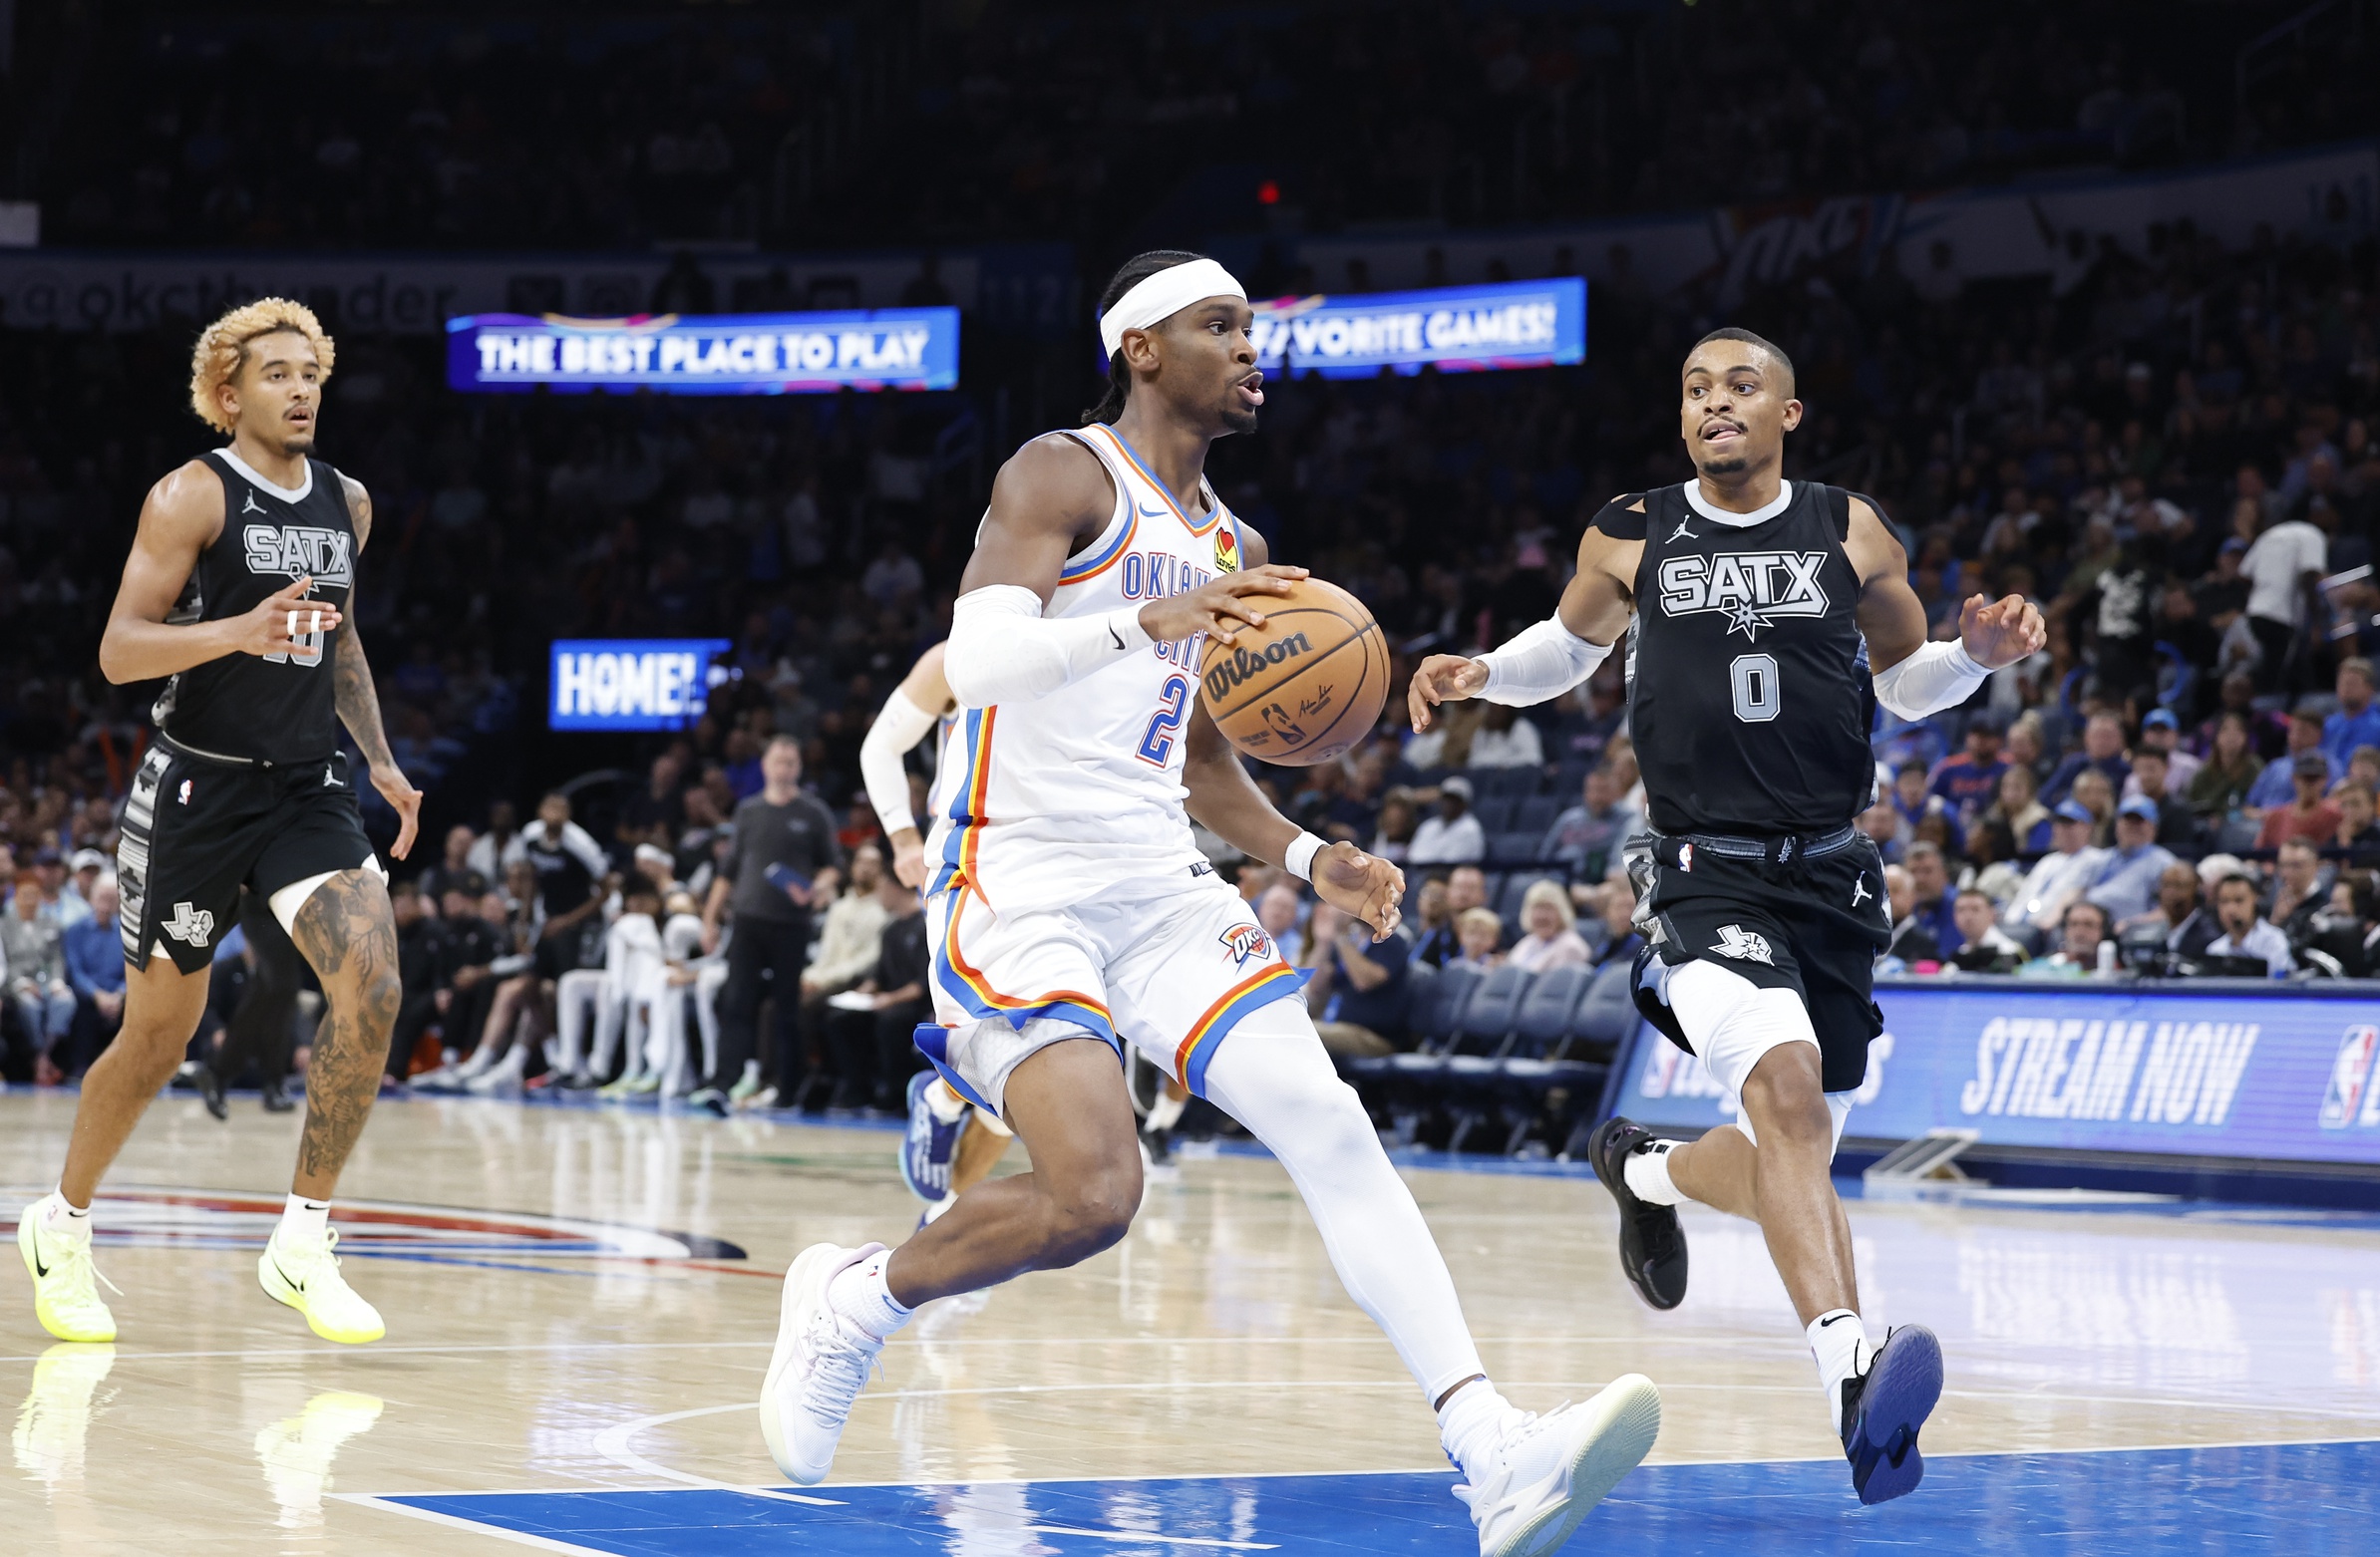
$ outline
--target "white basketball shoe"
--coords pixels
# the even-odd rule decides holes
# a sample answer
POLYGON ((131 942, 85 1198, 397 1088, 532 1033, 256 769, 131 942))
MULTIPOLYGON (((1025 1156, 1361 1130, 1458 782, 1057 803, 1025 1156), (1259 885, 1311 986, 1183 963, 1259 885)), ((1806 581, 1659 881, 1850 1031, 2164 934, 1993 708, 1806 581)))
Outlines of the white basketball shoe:
POLYGON ((1453 1492, 1471 1508, 1484 1557, 1544 1557, 1564 1544, 1584 1517, 1652 1447, 1660 1427, 1660 1399, 1652 1381, 1634 1374, 1622 1377, 1586 1402, 1564 1406, 1543 1415, 1518 1412, 1495 1448, 1490 1468, 1475 1485, 1457 1485, 1453 1492))
POLYGON ((880 1243, 850 1249, 824 1242, 804 1250, 786 1274, 779 1333, 759 1406, 764 1436, 779 1468, 796 1484, 814 1485, 828 1474, 850 1408, 873 1371, 884 1342, 838 1316, 827 1297, 836 1276, 884 1249, 880 1243))

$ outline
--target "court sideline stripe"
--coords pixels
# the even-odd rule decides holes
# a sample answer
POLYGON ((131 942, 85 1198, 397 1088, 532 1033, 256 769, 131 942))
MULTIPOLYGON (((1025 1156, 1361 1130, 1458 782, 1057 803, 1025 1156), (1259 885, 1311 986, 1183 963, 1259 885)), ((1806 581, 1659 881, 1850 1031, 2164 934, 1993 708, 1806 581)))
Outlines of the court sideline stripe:
MULTIPOLYGON (((548 1537, 518 1531, 434 1510, 421 1508, 376 1495, 330 1492, 328 1497, 359 1507, 375 1508, 392 1513, 540 1550, 570 1554, 574 1557, 609 1557, 601 1548, 567 1543, 548 1537)), ((434 1495, 470 1495, 466 1494, 429 1494, 434 1495)))

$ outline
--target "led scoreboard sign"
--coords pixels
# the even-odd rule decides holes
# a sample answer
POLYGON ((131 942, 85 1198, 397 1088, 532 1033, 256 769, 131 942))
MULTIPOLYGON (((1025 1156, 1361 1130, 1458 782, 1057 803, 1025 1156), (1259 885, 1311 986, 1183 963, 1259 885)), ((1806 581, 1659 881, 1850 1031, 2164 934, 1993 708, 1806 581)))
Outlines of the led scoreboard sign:
POLYGON ((1385 368, 1401 374, 1417 373, 1425 364, 1443 371, 1483 371, 1578 364, 1585 355, 1585 283, 1576 276, 1541 280, 1373 294, 1288 297, 1255 302, 1251 334, 1261 368, 1328 377, 1371 377, 1385 368))
POLYGON ((733 675, 714 662, 733 647, 726 639, 685 640, 554 640, 551 645, 547 728, 557 731, 674 731, 688 727, 702 716, 710 689, 733 675))
POLYGON ((486 313, 449 320, 448 374, 451 387, 464 392, 523 392, 539 388, 562 392, 649 390, 670 395, 828 393, 844 390, 950 390, 958 384, 959 314, 953 307, 731 315, 650 315, 611 320, 486 313))

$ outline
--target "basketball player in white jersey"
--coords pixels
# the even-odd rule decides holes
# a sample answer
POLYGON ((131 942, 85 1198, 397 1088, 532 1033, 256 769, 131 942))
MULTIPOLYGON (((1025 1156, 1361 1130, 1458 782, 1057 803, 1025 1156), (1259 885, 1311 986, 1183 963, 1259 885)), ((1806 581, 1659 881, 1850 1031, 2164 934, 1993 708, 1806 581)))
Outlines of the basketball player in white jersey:
POLYGON ((307 1107, 292 1195, 256 1269, 265 1292, 303 1314, 317 1336, 347 1344, 375 1341, 385 1333, 380 1315, 343 1279, 327 1202, 375 1098, 401 995, 394 915, 382 868, 363 829, 338 728, 343 725, 369 763, 369 778, 401 817, 394 856, 410 851, 421 798, 392 759, 363 647, 344 611, 371 528, 372 506, 363 486, 310 456, 334 348, 309 308, 267 298, 228 312, 200 334, 192 359, 191 406, 230 445, 179 467, 149 491, 99 652, 102 670, 116 684, 170 678, 153 713, 158 733, 126 799, 119 856, 128 980, 123 1030, 85 1079, 59 1187, 20 1215, 19 1240, 44 1328, 67 1342, 113 1341, 116 1321, 97 1291, 91 1256, 91 1203, 100 1178, 181 1057, 203 1011, 214 944, 229 931, 242 887, 265 901, 319 976, 327 1004, 307 1076, 307 1107))
POLYGON ((943 673, 963 716, 950 735, 926 846, 935 1024, 918 1041, 952 1088, 1026 1138, 1034 1170, 981 1183, 896 1250, 815 1245, 793 1263, 760 1414, 779 1467, 805 1485, 826 1476, 848 1415, 884 1341, 924 1302, 1082 1261, 1121 1239, 1142 1199, 1142 1170, 1122 1059, 1129 1044, 1239 1120, 1281 1160, 1306 1202, 1349 1294, 1381 1325, 1437 1413, 1485 1554, 1547 1553, 1649 1448, 1659 1425, 1659 1396, 1641 1376, 1623 1378, 1590 1401, 1536 1418, 1510 1407, 1485 1377, 1443 1258, 1353 1091, 1334 1074, 1279 950, 1192 844, 1190 815, 1254 858, 1281 863, 1382 937, 1397 925, 1403 878, 1392 864, 1300 831, 1265 800, 1196 699, 1195 652, 1204 633, 1229 641, 1303 570, 1264 565, 1262 538, 1241 528, 1201 479, 1206 449, 1218 437, 1252 430, 1263 399, 1244 291, 1218 263, 1166 251, 1129 262, 1105 291, 1100 327, 1111 365, 1109 394, 1084 429, 1032 441, 1001 469, 956 608, 943 673))
POLYGON ((1684 1297, 1688 1259, 1674 1206, 1689 1198, 1756 1221, 1802 1324, 1862 1502, 1878 1503, 1912 1491, 1923 1474, 1917 1438, 1944 1379, 1938 1341, 1922 1326, 1902 1325, 1871 1349, 1861 1321, 1852 1236, 1829 1169, 1882 1019, 1871 998, 1872 969, 1892 930, 1879 855, 1853 822, 1872 797, 1871 712, 1877 702, 1909 721, 1960 706, 1993 670, 2037 652, 2045 637, 2041 613, 2019 596, 1965 601, 1954 641, 1931 641, 1901 545, 1872 501, 1843 489, 1782 478, 1783 442, 1803 416, 1790 359, 1761 336, 1727 327, 1699 341, 1681 368, 1680 433, 1695 479, 1613 499, 1589 524, 1556 613, 1484 657, 1431 656, 1416 670, 1408 700, 1414 729, 1428 729, 1438 704, 1476 697, 1515 707, 1542 702, 1586 681, 1632 625, 1629 718, 1648 797, 1651 830, 1628 841, 1630 873, 1645 888, 1636 913, 1648 943, 1636 960, 1636 1002, 1649 1023, 1699 1058, 1737 1106, 1737 1122, 1676 1143, 1617 1116, 1599 1126, 1588 1147, 1598 1175, 1619 1203, 1623 1270, 1651 1307, 1673 1309, 1684 1297))

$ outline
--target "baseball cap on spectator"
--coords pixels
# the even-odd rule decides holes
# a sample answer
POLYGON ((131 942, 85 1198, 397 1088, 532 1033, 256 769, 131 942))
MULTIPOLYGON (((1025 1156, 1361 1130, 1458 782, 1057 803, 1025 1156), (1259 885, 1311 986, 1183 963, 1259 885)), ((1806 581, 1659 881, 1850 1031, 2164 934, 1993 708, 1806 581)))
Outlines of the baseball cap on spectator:
POLYGON ((2151 728, 2161 728, 2171 730, 2179 730, 2179 721, 2170 709, 2161 707, 2152 710, 2143 718, 2142 725, 2144 731, 2151 728))
POLYGON ((44 846, 34 854, 30 863, 37 866, 62 864, 62 856, 56 848, 44 846))
POLYGON ((2230 875, 2242 873, 2245 868, 2242 861, 2234 854, 2218 852, 2205 856, 2197 865, 2203 888, 2210 892, 2215 884, 2230 875))
POLYGON ((2059 820, 2088 823, 2096 820, 2092 812, 2076 800, 2070 798, 2061 802, 2053 811, 2053 816, 2059 820))
POLYGON ((2248 548, 2248 543, 2243 539, 2235 535, 2226 538, 2218 548, 2218 554, 2233 554, 2245 552, 2248 548))
POLYGON ((2298 753, 2292 762, 2292 775, 2299 777, 2308 776, 2327 778, 2329 773, 2328 760, 2318 749, 2298 753))
POLYGON ((75 852, 71 860, 71 868, 76 874, 87 868, 106 870, 112 868, 112 862, 108 856, 99 850, 86 847, 75 852))
POLYGON ((2156 802, 2145 795, 2135 795, 2122 803, 2118 808, 2118 815, 2141 818, 2154 822, 2160 820, 2160 810, 2156 802))
POLYGON ((1461 775, 1456 775, 1443 779, 1439 786, 1442 793, 1450 793, 1458 795, 1468 801, 1473 798, 1474 788, 1470 780, 1461 775))

